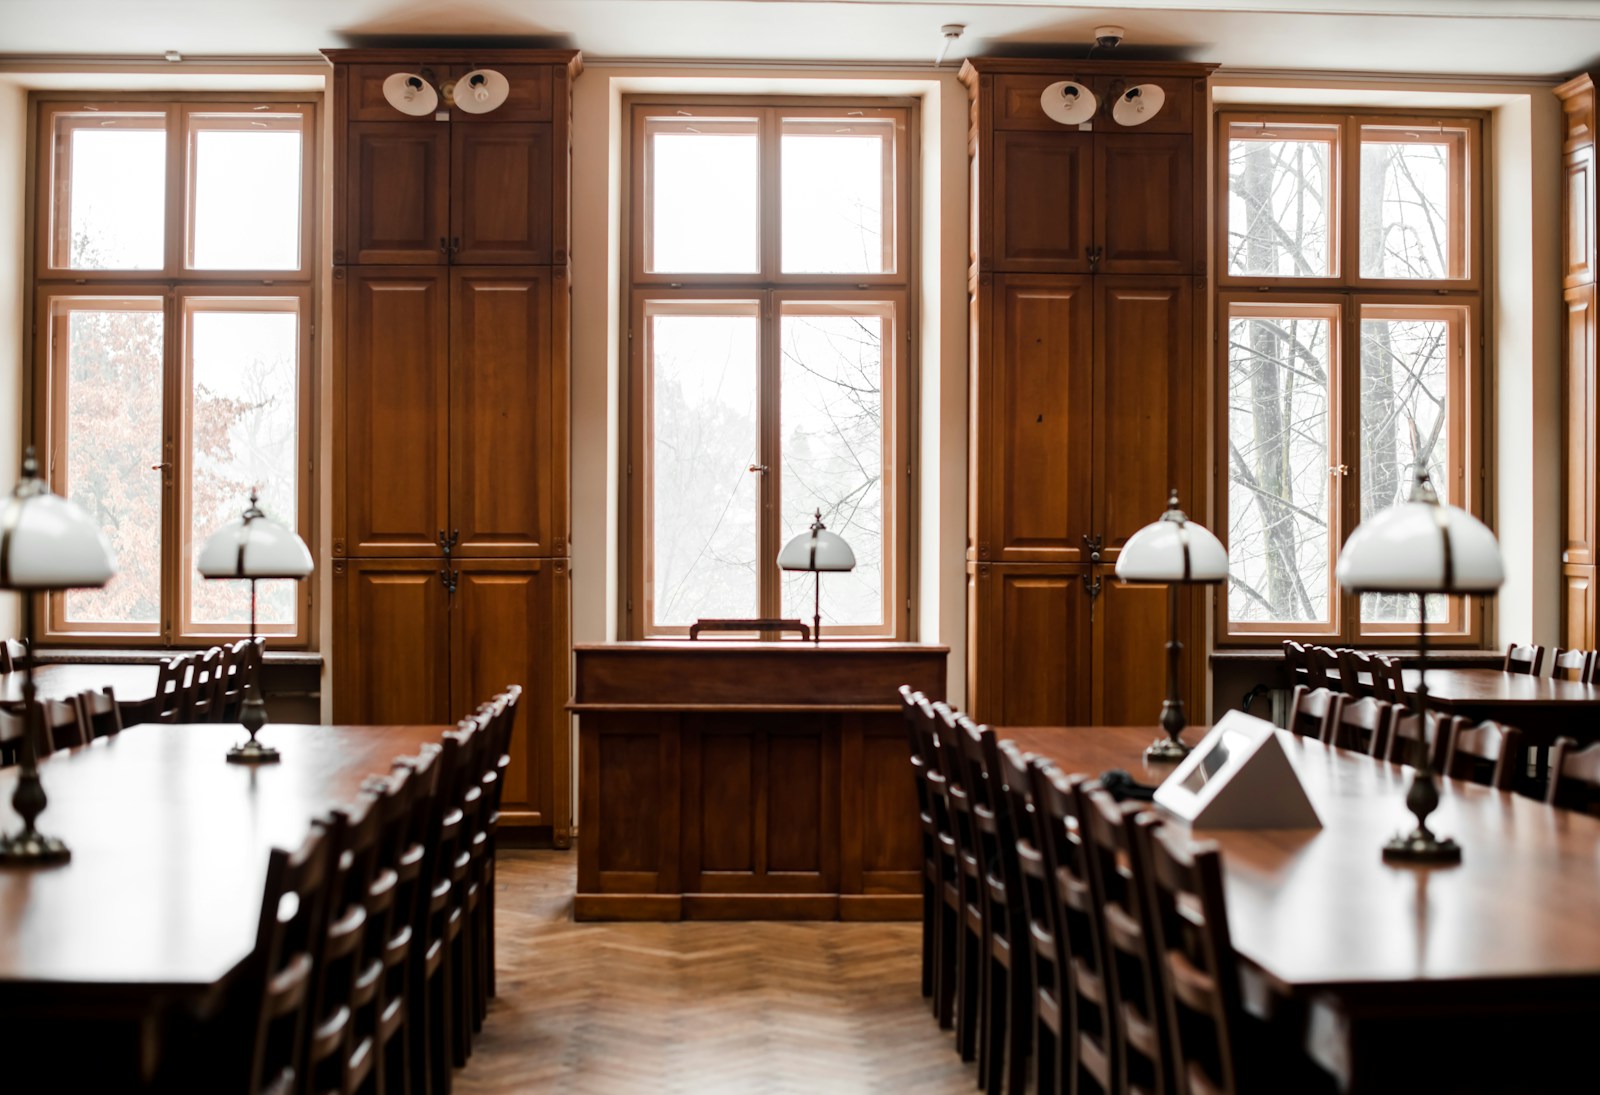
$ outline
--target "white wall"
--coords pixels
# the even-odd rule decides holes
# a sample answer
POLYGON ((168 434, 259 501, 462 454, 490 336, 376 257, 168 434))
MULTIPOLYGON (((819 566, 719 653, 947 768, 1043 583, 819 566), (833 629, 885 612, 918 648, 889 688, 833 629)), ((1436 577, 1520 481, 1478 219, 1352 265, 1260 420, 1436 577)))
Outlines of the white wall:
MULTIPOLYGON (((15 255, 15 261, 0 262, 0 393, 18 393, 16 398, 0 401, 0 484, 13 484, 19 471, 24 382, 27 322, 25 310, 26 261, 29 256, 26 209, 28 125, 27 92, 21 85, 0 78, 0 255, 15 255)), ((17 634, 19 624, 19 606, 15 596, 0 597, 0 636, 17 634)))

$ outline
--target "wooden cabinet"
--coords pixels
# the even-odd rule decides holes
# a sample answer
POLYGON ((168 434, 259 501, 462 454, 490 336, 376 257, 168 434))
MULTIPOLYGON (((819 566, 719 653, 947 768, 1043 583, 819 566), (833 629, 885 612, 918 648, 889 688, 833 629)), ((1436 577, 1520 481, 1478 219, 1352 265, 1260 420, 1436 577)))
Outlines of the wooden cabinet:
MULTIPOLYGON (((961 70, 973 102, 970 150, 973 157, 972 356, 968 703, 977 719, 1000 724, 1155 722, 1165 685, 1164 651, 1169 623, 1166 591, 1116 586, 1112 567, 1130 535, 1160 515, 1173 488, 1196 519, 1208 521, 1205 448, 1211 388, 1203 373, 1207 310, 1201 305, 1206 259, 1209 65, 976 58, 961 70), (1100 99, 1101 109, 1083 126, 1064 127, 1044 114, 1039 95, 1062 79, 1083 83, 1100 99), (1139 127, 1118 125, 1109 105, 1134 86, 1161 87, 1164 107, 1139 127)), ((1203 707, 1205 591, 1184 591, 1179 624, 1195 655, 1186 661, 1184 692, 1196 709, 1203 707)))
POLYGON ((1597 460, 1600 456, 1597 429, 1596 263, 1595 86, 1590 76, 1583 74, 1555 89, 1562 101, 1565 123, 1563 150, 1563 277, 1566 318, 1563 363, 1563 646, 1589 649, 1597 646, 1596 559, 1597 513, 1597 460))
POLYGON ((567 235, 570 87, 579 63, 574 51, 459 51, 421 56, 411 51, 334 50, 335 210, 334 458, 333 551, 339 592, 334 604, 333 704, 341 722, 454 722, 510 683, 524 688, 502 809, 503 823, 533 828, 564 845, 571 837, 570 643, 568 529, 569 373, 567 235), (383 80, 396 71, 417 72, 441 94, 437 110, 421 120, 402 113, 383 99, 383 80), (456 82, 477 67, 496 69, 509 81, 510 97, 493 111, 472 115, 455 105, 456 82))
POLYGON ((512 743, 513 763, 507 774, 502 807, 505 824, 552 828, 553 836, 570 827, 558 819, 570 810, 570 738, 567 732, 570 567, 563 560, 413 560, 337 560, 334 565, 336 615, 334 721, 381 724, 453 723, 512 682, 524 687, 512 743))

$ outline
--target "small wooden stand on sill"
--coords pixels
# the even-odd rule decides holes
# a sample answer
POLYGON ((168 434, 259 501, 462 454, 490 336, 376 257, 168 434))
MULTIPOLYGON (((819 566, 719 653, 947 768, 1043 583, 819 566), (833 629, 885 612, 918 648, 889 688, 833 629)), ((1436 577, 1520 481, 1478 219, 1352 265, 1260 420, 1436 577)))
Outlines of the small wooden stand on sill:
POLYGON ((790 631, 798 633, 802 641, 808 641, 811 637, 811 628, 798 619, 701 619, 689 627, 689 640, 696 640, 702 631, 749 632, 777 632, 790 631))

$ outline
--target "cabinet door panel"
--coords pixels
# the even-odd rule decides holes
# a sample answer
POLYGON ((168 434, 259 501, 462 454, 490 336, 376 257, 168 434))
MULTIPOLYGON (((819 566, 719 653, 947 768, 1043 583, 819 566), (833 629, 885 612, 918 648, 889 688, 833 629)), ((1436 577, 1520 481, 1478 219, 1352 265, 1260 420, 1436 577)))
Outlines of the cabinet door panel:
POLYGON ((448 526, 447 416, 449 348, 447 278, 445 270, 350 270, 347 278, 342 397, 345 478, 342 487, 343 526, 334 533, 347 556, 412 556, 438 554, 438 534, 448 526))
POLYGON ((1594 540, 1596 533, 1595 505, 1597 444, 1596 431, 1596 287, 1591 284, 1568 289, 1564 295, 1566 306, 1566 335, 1563 400, 1565 417, 1563 444, 1564 478, 1564 507, 1563 563, 1590 565, 1595 563, 1594 540))
POLYGON ((1091 531, 1090 503, 1092 386, 1091 282, 1083 277, 1011 276, 996 279, 994 339, 979 400, 987 409, 976 438, 986 488, 980 498, 980 559, 1023 562, 1075 562, 1084 557, 1083 536, 1091 531))
POLYGON ((1092 134, 1069 131, 1045 132, 998 132, 994 136, 994 191, 993 208, 994 240, 989 255, 994 269, 1074 273, 1090 271, 1088 251, 1091 241, 1092 134))
POLYGON ((438 559, 416 560, 337 560, 333 563, 336 601, 334 656, 334 721, 352 724, 437 724, 451 721, 449 633, 446 624, 448 594, 441 579, 438 559))
MULTIPOLYGON (((1166 644, 1170 636, 1168 587, 1164 585, 1124 585, 1117 581, 1112 566, 1096 568, 1101 585, 1092 615, 1093 654, 1095 670, 1092 721, 1094 725, 1146 725, 1157 728, 1166 688, 1166 644)), ((1182 693, 1187 704, 1199 711, 1198 698, 1186 689, 1182 693)), ((1194 676, 1184 666, 1184 679, 1194 676)), ((1190 716, 1199 722, 1206 721, 1203 716, 1190 716)), ((1190 657, 1200 657, 1203 652, 1193 652, 1190 657)))
POLYGON ((1081 725, 1090 722, 1091 660, 1088 593, 1083 584, 1091 568, 978 565, 970 587, 971 641, 969 645, 969 700, 975 720, 996 725, 1081 725))
POLYGON ((1116 133, 1099 135, 1095 147, 1094 201, 1097 214, 1097 244, 1102 250, 1097 272, 1109 274, 1189 274, 1194 233, 1194 181, 1190 135, 1116 133))
POLYGON ((1596 236, 1597 227, 1595 220, 1596 181, 1593 145, 1582 145, 1564 156, 1563 171, 1563 184, 1565 188, 1564 286, 1569 287, 1595 282, 1596 236))
POLYGON ((1192 386, 1192 281, 1187 278, 1101 278, 1096 285, 1096 319, 1093 480, 1095 487, 1093 530, 1104 539, 1103 559, 1113 561, 1125 541, 1139 528, 1158 517, 1166 507, 1169 489, 1178 488, 1185 500, 1191 498, 1196 447, 1192 444, 1195 395, 1192 386))
POLYGON ((346 141, 348 159, 347 208, 348 261, 357 264, 443 264, 446 260, 446 238, 449 232, 450 127, 431 120, 420 122, 369 122, 349 124, 346 141))
POLYGON ((1564 613, 1562 646, 1579 649, 1593 649, 1596 643, 1596 593, 1594 579, 1594 566, 1563 566, 1563 591, 1564 613))
POLYGON ((452 125, 451 176, 451 261, 463 264, 549 264, 550 253, 553 181, 552 166, 552 126, 547 123, 452 125))
POLYGON ((524 689, 511 744, 511 760, 502 794, 502 824, 517 826, 550 826, 559 844, 570 838, 570 730, 565 705, 568 698, 569 578, 564 560, 462 561, 450 610, 452 715, 461 718, 513 682, 524 689))
POLYGON ((551 519, 553 393, 552 388, 551 278, 546 270, 456 270, 452 272, 450 410, 450 528, 460 534, 456 550, 464 557, 487 556, 520 557, 561 555, 565 546, 552 546, 551 519))

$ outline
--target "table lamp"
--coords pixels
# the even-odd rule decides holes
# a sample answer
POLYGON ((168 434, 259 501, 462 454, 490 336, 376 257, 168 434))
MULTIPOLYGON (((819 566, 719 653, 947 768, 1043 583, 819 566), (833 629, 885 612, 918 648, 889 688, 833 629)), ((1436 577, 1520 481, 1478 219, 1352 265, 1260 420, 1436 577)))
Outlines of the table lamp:
POLYGON ((1145 752, 1146 759, 1180 761, 1190 750, 1179 738, 1186 725, 1184 704, 1180 694, 1179 669, 1182 647, 1178 631, 1178 586, 1221 583, 1228 578, 1228 557, 1226 549, 1208 529, 1188 519, 1179 506, 1178 491, 1171 490, 1168 507, 1160 518, 1136 531, 1122 547, 1114 572, 1120 581, 1131 584, 1165 584, 1168 588, 1169 640, 1167 644, 1167 695, 1161 709, 1159 722, 1168 737, 1156 740, 1145 752))
POLYGON ((822 521, 819 507, 809 530, 794 537, 780 551, 777 561, 780 569, 787 571, 812 572, 815 577, 813 644, 820 644, 820 574, 825 571, 846 572, 853 570, 856 564, 854 553, 846 541, 836 534, 827 530, 822 521))
MULTIPOLYGON (((1415 699, 1420 724, 1427 733, 1427 594, 1490 594, 1504 582, 1504 566, 1495 536, 1482 522, 1458 507, 1440 503, 1425 467, 1418 465, 1409 500, 1381 511, 1356 527, 1342 549, 1336 573, 1340 585, 1350 593, 1384 592, 1416 594, 1419 619, 1419 679, 1415 699)), ((1427 827, 1426 818, 1439 805, 1430 745, 1423 750, 1423 764, 1415 770, 1405 803, 1417 818, 1414 831, 1391 838, 1382 851, 1385 861, 1433 864, 1459 863, 1462 849, 1453 839, 1436 837, 1427 827)))
POLYGON ((71 851, 60 839, 38 832, 35 822, 48 803, 38 771, 39 713, 33 669, 34 594, 68 589, 103 587, 117 571, 113 555, 102 532, 82 507, 51 492, 39 477, 34 451, 30 445, 23 461, 22 477, 0 514, 0 588, 21 592, 22 636, 28 646, 23 689, 24 725, 18 780, 11 803, 24 824, 20 832, 0 838, 0 865, 26 865, 69 861, 71 851))
MULTIPOLYGON (((221 526, 204 544, 197 560, 197 570, 206 579, 248 579, 250 583, 250 642, 259 642, 256 631, 257 581, 263 579, 302 579, 311 573, 314 564, 306 544, 294 531, 267 517, 259 507, 258 493, 252 489, 249 506, 242 515, 221 526)), ((226 760, 236 763, 271 763, 281 759, 277 749, 261 744, 256 736, 268 720, 256 673, 246 681, 240 721, 249 734, 248 742, 231 748, 226 760)))

